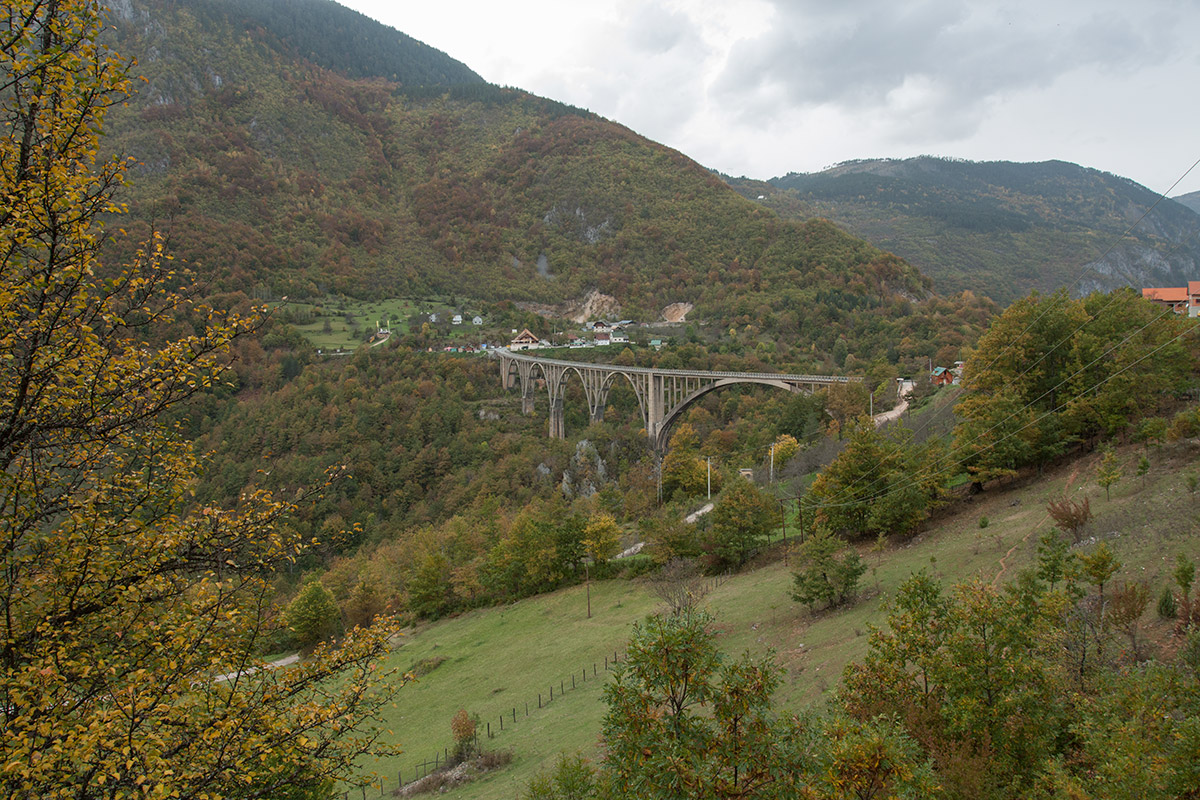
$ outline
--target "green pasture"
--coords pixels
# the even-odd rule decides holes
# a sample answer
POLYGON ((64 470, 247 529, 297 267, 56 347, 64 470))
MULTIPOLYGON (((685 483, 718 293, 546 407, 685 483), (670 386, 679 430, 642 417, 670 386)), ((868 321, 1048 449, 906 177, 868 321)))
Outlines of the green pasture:
MULTIPOLYGON (((1200 500, 1188 492, 1184 475, 1196 469, 1197 448, 1183 444, 1148 450, 1152 466, 1144 481, 1133 473, 1142 448, 1120 450, 1124 474, 1107 501, 1094 476, 1098 456, 1093 454, 1023 484, 989 490, 943 514, 913 539, 879 548, 864 542, 859 551, 870 567, 861 582, 861 601, 846 610, 811 612, 790 599, 792 561, 785 566, 779 536, 758 562, 711 590, 702 605, 715 615, 720 647, 730 655, 771 652, 785 674, 777 699, 781 709, 821 708, 837 689, 845 666, 865 654, 870 626, 884 624, 886 601, 909 575, 924 569, 949 584, 965 581, 1007 581, 1035 560, 1038 537, 1053 525, 1044 509, 1048 500, 1065 496, 1088 500, 1094 515, 1081 548, 1103 539, 1124 564, 1115 580, 1146 579, 1154 597, 1168 581, 1177 552, 1196 553, 1196 513, 1200 500)), ((514 756, 511 765, 452 793, 461 798, 513 798, 538 770, 551 765, 559 752, 596 754, 602 716, 603 659, 622 647, 633 624, 659 606, 644 582, 615 580, 591 584, 592 618, 586 616, 586 587, 577 586, 503 607, 474 612, 409 631, 392 655, 388 666, 406 670, 439 664, 400 692, 385 722, 403 755, 370 765, 394 789, 398 769, 411 776, 414 766, 451 746, 450 718, 461 707, 491 724, 494 739, 479 739, 489 749, 508 749, 514 756), (499 716, 507 715, 503 732, 499 732, 499 716), (597 680, 592 680, 592 664, 598 664, 597 680), (578 688, 569 688, 574 671, 578 688), (586 667, 588 681, 578 679, 586 667)), ((1143 622, 1153 632, 1167 629, 1149 611, 1143 622)))
MULTIPOLYGON (((415 314, 437 313, 440 320, 448 321, 456 311, 447 298, 395 298, 373 301, 334 297, 317 302, 280 301, 270 304, 275 314, 289 321, 314 347, 323 351, 353 350, 362 345, 366 335, 376 332, 381 322, 386 322, 395 334, 408 333, 410 318, 415 314)), ((451 339, 476 337, 480 329, 470 323, 472 312, 464 311, 465 322, 461 325, 449 327, 447 334, 451 339)))

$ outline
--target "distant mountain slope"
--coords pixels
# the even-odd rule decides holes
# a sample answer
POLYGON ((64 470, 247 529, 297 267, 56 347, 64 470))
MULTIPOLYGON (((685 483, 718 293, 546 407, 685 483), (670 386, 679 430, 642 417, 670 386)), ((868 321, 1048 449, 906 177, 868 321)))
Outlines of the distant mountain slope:
MULTIPOLYGON (((265 0, 125 0, 114 18, 117 52, 137 57, 147 80, 129 107, 113 113, 107 145, 137 159, 127 195, 130 213, 119 222, 137 241, 153 228, 165 232, 172 252, 198 269, 213 291, 303 298, 339 292, 360 297, 403 296, 437 292, 491 302, 559 303, 581 298, 592 288, 615 297, 629 318, 654 320, 669 303, 692 303, 697 317, 749 341, 804 343, 804 357, 821 361, 841 336, 859 360, 916 358, 971 341, 990 309, 970 296, 949 302, 929 295, 928 280, 907 263, 823 221, 789 222, 745 199, 690 159, 585 111, 487 83, 423 87, 376 78, 354 79, 294 55, 276 35, 232 12, 265 0)), ((331 33, 330 48, 354 47, 331 33)), ((323 24, 335 32, 348 27, 335 19, 323 24)), ((297 29, 313 25, 297 12, 297 29)))
MULTIPOLYGON (((105 0, 111 15, 127 36, 140 22, 146 43, 171 41, 176 53, 188 46, 173 35, 178 32, 160 27, 168 20, 177 21, 181 13, 200 21, 209 30, 229 29, 235 33, 250 32, 257 41, 293 59, 298 59, 355 78, 383 78, 406 85, 449 85, 483 83, 483 79, 464 64, 438 50, 331 0, 180 0, 147 5, 135 0, 105 0)), ((168 55, 160 50, 150 56, 168 55)))
POLYGON ((1200 214, 1200 191, 1196 191, 1174 197, 1173 200, 1186 206, 1196 212, 1200 214))
POLYGON ((1077 293, 1120 286, 1175 285, 1200 276, 1200 215, 1174 200, 1163 199, 1143 222, 1138 219, 1160 199, 1155 193, 1127 179, 1060 161, 1025 164, 1006 162, 973 162, 923 157, 904 160, 869 160, 849 162, 815 174, 792 174, 767 182, 731 181, 746 196, 765 195, 763 203, 790 218, 824 217, 901 256, 932 277, 939 292, 972 289, 1005 304, 1033 289, 1047 291, 1070 285, 1077 293), (1129 237, 1120 239, 1137 222, 1129 237))

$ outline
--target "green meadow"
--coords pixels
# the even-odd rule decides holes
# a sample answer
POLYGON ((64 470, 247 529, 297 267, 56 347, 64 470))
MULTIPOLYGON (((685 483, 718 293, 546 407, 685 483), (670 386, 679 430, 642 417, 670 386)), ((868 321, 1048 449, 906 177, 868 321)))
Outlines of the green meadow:
MULTIPOLYGON (((1035 561, 1038 537, 1052 527, 1045 503, 1058 497, 1088 498, 1094 517, 1079 548, 1103 539, 1124 564, 1115 580, 1145 579, 1155 598, 1167 582, 1177 552, 1196 553, 1196 499, 1183 476, 1193 469, 1197 448, 1188 442, 1160 448, 1120 450, 1124 474, 1107 499, 1095 481, 1096 454, 1088 455, 1024 484, 988 491, 959 502, 909 541, 859 548, 869 567, 861 582, 860 601, 845 610, 812 612, 790 599, 794 549, 787 565, 779 537, 751 566, 714 587, 701 604, 715 616, 719 645, 727 654, 771 654, 785 674, 776 702, 784 710, 820 709, 836 693, 845 665, 865 655, 870 627, 886 622, 886 601, 907 577, 924 569, 949 584, 967 581, 1005 582, 1035 561), (1153 465, 1144 479, 1134 476, 1134 465, 1144 451, 1153 465)), ((459 708, 479 716, 481 746, 511 752, 512 764, 452 792, 460 798, 511 798, 518 795, 537 771, 552 765, 559 752, 597 755, 603 713, 604 659, 622 648, 634 623, 661 608, 645 579, 597 581, 590 585, 592 617, 587 617, 587 587, 579 585, 503 607, 480 610, 413 629, 400 638, 387 666, 421 675, 399 691, 385 721, 390 741, 405 749, 402 755, 363 766, 382 777, 385 790, 395 789, 398 771, 409 781, 416 766, 453 746, 449 720, 459 708)), ((1150 609, 1143 621, 1152 638, 1165 636, 1169 625, 1158 620, 1150 609)))
POLYGON ((470 323, 475 311, 463 307, 464 323, 457 326, 448 326, 451 316, 459 310, 446 297, 412 298, 395 298, 373 301, 336 297, 330 297, 321 302, 277 301, 269 304, 275 314, 291 324, 316 348, 323 352, 355 350, 380 328, 386 326, 394 333, 400 335, 409 332, 410 322, 415 314, 427 315, 436 313, 448 337, 469 342, 480 334, 480 328, 470 323))

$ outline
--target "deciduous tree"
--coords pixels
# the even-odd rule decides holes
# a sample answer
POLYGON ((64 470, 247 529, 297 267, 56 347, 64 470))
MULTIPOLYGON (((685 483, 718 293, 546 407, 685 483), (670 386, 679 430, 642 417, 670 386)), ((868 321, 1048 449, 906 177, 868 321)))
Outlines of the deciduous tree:
POLYGON ((770 532, 780 522, 780 509, 774 497, 759 489, 747 480, 735 480, 725 489, 717 500, 712 513, 712 526, 708 534, 706 545, 715 568, 739 567, 744 564, 758 544, 760 537, 770 532))
POLYGON ((726 665, 711 638, 709 617, 697 611, 663 617, 652 617, 636 626, 627 650, 627 661, 618 667, 613 680, 605 689, 606 712, 603 727, 607 753, 605 765, 615 797, 797 798, 807 780, 805 765, 809 761, 798 730, 775 718, 770 707, 770 695, 779 682, 775 667, 746 658, 726 665))
POLYGON ((96 161, 104 110, 121 99, 128 80, 122 64, 97 44, 100 4, 89 0, 19 0, 7 4, 0 50, 4 131, 0 143, 0 554, 0 782, 6 797, 267 797, 315 793, 347 774, 374 736, 362 727, 383 701, 373 663, 387 649, 388 626, 353 636, 337 649, 324 649, 294 669, 262 670, 255 655, 268 632, 273 574, 310 546, 284 523, 294 507, 262 491, 245 495, 234 510, 197 504, 191 495, 200 463, 166 413, 223 378, 233 341, 253 330, 256 322, 191 303, 177 288, 185 283, 154 240, 123 270, 98 263, 99 214, 118 210, 112 194, 122 179, 123 162, 96 161))
POLYGON ((332 594, 318 581, 310 581, 302 589, 287 609, 287 622, 301 647, 311 647, 342 632, 340 612, 332 594))

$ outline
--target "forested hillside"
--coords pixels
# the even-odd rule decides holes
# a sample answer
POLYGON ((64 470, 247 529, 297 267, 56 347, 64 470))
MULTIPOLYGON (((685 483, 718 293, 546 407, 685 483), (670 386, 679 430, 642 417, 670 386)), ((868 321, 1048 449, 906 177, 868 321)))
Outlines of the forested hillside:
POLYGON ((1060 161, 1036 163, 980 162, 925 157, 903 160, 864 160, 845 163, 819 173, 786 175, 764 183, 740 179, 731 182, 747 196, 765 195, 763 203, 788 218, 824 217, 905 258, 932 278, 937 292, 950 293, 969 289, 1006 304, 1034 289, 1045 292, 1067 286, 1075 295, 1124 287, 1181 285, 1195 276, 1200 258, 1200 216, 1182 203, 1163 198, 1128 179, 1060 161))
MULTIPOLYGON (((139 59, 138 69, 148 77, 129 107, 116 114, 108 146, 136 158, 123 226, 135 242, 153 228, 163 231, 174 254, 195 267, 210 289, 266 297, 317 297, 329 293, 374 297, 469 291, 476 299, 560 302, 596 289, 618 298, 625 316, 654 320, 669 302, 693 302, 696 315, 725 329, 745 327, 830 352, 839 336, 871 358, 892 348, 892 358, 918 356, 928 337, 912 337, 906 354, 898 321, 925 317, 918 327, 937 329, 927 280, 908 264, 822 221, 791 223, 743 198, 688 158, 591 114, 515 90, 473 82, 447 86, 415 86, 430 73, 388 79, 348 77, 383 71, 310 53, 288 31, 313 28, 309 21, 266 29, 234 11, 240 4, 136 0, 113 16, 116 48, 139 59)), ((350 22, 320 23, 337 31, 350 22)))

